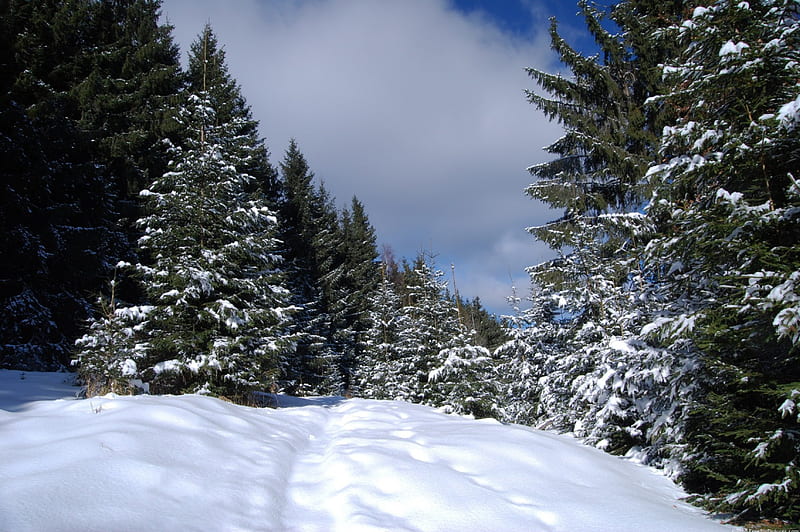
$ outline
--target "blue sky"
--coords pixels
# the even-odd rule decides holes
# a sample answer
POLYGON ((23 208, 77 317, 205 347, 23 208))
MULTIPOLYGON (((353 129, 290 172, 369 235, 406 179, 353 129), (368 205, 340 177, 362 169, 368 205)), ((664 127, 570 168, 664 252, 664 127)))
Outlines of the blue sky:
POLYGON ((525 228, 547 222, 558 215, 526 197, 523 190, 532 180, 525 168, 550 158, 542 148, 561 136, 560 127, 547 121, 525 98, 523 89, 536 89, 524 70, 528 66, 555 73, 562 68, 549 48, 548 17, 556 15, 565 38, 580 48, 590 47, 574 1, 562 0, 163 0, 162 14, 175 28, 174 35, 184 54, 205 23, 210 22, 226 51, 231 74, 238 80, 276 163, 280 161, 291 137, 296 139, 314 172, 344 207, 355 194, 364 203, 381 245, 391 245, 396 256, 412 259, 421 250, 433 250, 438 267, 449 274, 454 263, 460 294, 470 298, 478 296, 491 311, 501 314, 511 312, 505 301, 515 285, 519 296, 525 296, 531 288, 524 268, 550 258, 553 253, 526 233, 525 228))
MULTIPOLYGON (((561 27, 563 26, 572 43, 580 49, 590 49, 591 43, 589 36, 585 33, 581 17, 577 16, 578 9, 576 0, 452 0, 451 4, 458 10, 468 14, 478 12, 487 15, 503 32, 523 36, 531 36, 549 26, 549 17, 555 17, 561 27)), ((596 2, 602 6, 610 2, 596 2)))

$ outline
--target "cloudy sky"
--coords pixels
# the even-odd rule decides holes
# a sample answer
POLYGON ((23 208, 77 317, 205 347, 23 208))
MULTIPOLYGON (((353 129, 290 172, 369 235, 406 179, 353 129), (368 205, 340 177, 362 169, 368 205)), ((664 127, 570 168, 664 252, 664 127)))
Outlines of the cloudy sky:
POLYGON ((510 311, 504 299, 511 294, 512 278, 522 296, 530 289, 524 268, 552 256, 550 251, 523 230, 556 217, 522 192, 531 179, 525 168, 549 158, 542 148, 560 136, 559 126, 550 123, 524 98, 523 89, 535 87, 523 69, 529 66, 553 72, 561 68, 549 48, 548 17, 556 15, 568 40, 582 46, 582 26, 573 0, 183 0, 164 0, 162 10, 184 55, 206 22, 210 22, 227 55, 230 72, 239 82, 270 149, 273 163, 280 161, 291 137, 295 138, 314 172, 344 207, 354 194, 364 203, 380 243, 391 245, 397 257, 414 258, 421 249, 436 252, 438 267, 449 274, 454 263, 458 291, 468 298, 479 296, 489 310, 501 314, 510 311))

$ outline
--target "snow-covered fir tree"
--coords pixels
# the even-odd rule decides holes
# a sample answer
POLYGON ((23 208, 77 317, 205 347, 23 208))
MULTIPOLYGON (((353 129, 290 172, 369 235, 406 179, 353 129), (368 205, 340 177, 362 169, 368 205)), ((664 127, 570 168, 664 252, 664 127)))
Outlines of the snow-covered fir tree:
MULTIPOLYGON (((541 388, 539 380, 543 373, 549 371, 545 368, 547 360, 553 360, 564 351, 563 346, 558 343, 557 334, 559 330, 558 323, 554 320, 556 301, 542 296, 528 298, 534 302, 533 307, 523 312, 519 308, 522 299, 517 296, 515 286, 512 295, 508 299, 514 313, 504 317, 503 323, 506 328, 507 340, 494 350, 494 356, 497 362, 497 370, 501 408, 500 417, 505 422, 536 426, 541 418, 539 404, 541 388)), ((551 419, 546 422, 552 426, 551 419)), ((566 423, 558 423, 559 427, 566 423)))
POLYGON ((664 118, 664 110, 647 110, 643 102, 658 90, 660 81, 652 72, 669 47, 660 50, 641 33, 654 20, 668 20, 681 10, 675 6, 637 2, 620 2, 611 12, 611 18, 626 31, 614 36, 601 23, 603 14, 586 2, 579 2, 583 15, 602 52, 602 58, 581 56, 562 39, 554 22, 551 28, 552 46, 574 75, 570 78, 531 69, 529 73, 547 94, 527 93, 531 102, 565 126, 565 135, 547 149, 559 157, 528 169, 539 179, 527 189, 529 195, 565 212, 560 219, 528 230, 558 253, 558 258, 528 269, 535 284, 531 310, 517 319, 517 326, 510 331, 514 339, 497 352, 503 359, 504 371, 511 375, 506 395, 514 395, 508 414, 577 433, 591 443, 610 450, 624 451, 634 445, 646 445, 652 454, 660 454, 664 421, 675 407, 673 389, 689 366, 672 360, 671 355, 637 340, 640 329, 650 321, 660 302, 651 296, 650 272, 642 259, 642 248, 654 230, 654 223, 643 213, 650 187, 644 175, 657 145, 656 127, 664 118), (519 396, 530 396, 535 405, 520 401, 519 396))
POLYGON ((650 332, 698 352, 705 384, 688 421, 684 482, 715 509, 738 512, 742 518, 770 517, 800 518, 800 425, 794 404, 800 390, 798 281, 800 223, 797 172, 800 155, 800 85, 800 4, 789 0, 766 0, 756 2, 718 1, 694 8, 687 19, 654 37, 680 42, 683 52, 665 64, 664 75, 671 90, 651 103, 672 108, 676 121, 664 130, 658 163, 649 171, 656 190, 647 214, 659 225, 659 235, 648 245, 646 261, 663 266, 660 282, 671 304, 650 332))
POLYGON ((277 221, 260 192, 253 192, 253 176, 236 169, 263 153, 263 146, 249 134, 251 121, 245 116, 232 116, 228 122, 218 122, 213 99, 208 92, 191 93, 177 114, 186 139, 183 146, 173 146, 170 170, 141 192, 147 212, 138 222, 143 234, 139 241, 142 262, 132 266, 148 304, 130 307, 112 300, 106 304, 107 311, 78 343, 77 363, 87 382, 112 383, 118 378, 135 382, 155 393, 186 392, 212 393, 242 400, 254 388, 264 388, 277 379, 294 340, 288 332, 292 311, 279 267, 277 221))
POLYGON ((397 333, 386 327, 385 321, 374 323, 378 334, 391 331, 398 338, 391 348, 383 346, 383 352, 388 362, 381 366, 387 381, 372 384, 384 387, 388 396, 445 408, 453 412, 485 416, 492 415, 496 409, 493 378, 485 378, 492 373, 493 363, 489 350, 473 341, 474 332, 467 329, 460 322, 457 306, 447 293, 447 281, 443 279, 444 272, 435 268, 431 256, 420 255, 405 276, 405 291, 401 322, 393 324, 397 333))
POLYGON ((407 317, 402 310, 402 301, 387 270, 387 265, 385 261, 381 264, 381 280, 377 288, 369 299, 369 327, 366 332, 365 344, 359 356, 356 373, 355 392, 362 397, 374 399, 397 399, 410 396, 411 390, 404 375, 404 368, 400 358, 398 346, 400 332, 406 328, 407 317))
POLYGON ((531 169, 540 179, 528 193, 566 211, 562 219, 531 231, 563 254, 556 261, 530 269, 539 287, 533 309, 544 309, 556 300, 561 308, 557 319, 532 315, 515 334, 523 339, 516 365, 509 360, 514 344, 504 347, 505 364, 517 373, 533 372, 538 417, 612 451, 643 445, 649 459, 659 459, 715 509, 740 512, 742 518, 773 516, 796 519, 798 482, 797 357, 797 187, 794 171, 798 159, 797 2, 784 1, 740 2, 723 0, 689 8, 687 3, 654 4, 632 0, 616 4, 611 16, 623 30, 619 37, 606 34, 584 2, 584 14, 604 53, 603 61, 581 58, 554 35, 554 45, 575 75, 571 80, 531 71, 542 87, 557 98, 531 97, 532 102, 565 124, 568 133, 550 148, 562 158, 531 169), (557 329, 549 350, 533 348, 549 320, 557 329), (659 63, 665 63, 662 80, 651 75, 659 63), (650 139, 634 132, 638 126, 650 139), (664 124, 662 139, 654 140, 664 124))
POLYGON ((176 147, 170 170, 143 192, 149 213, 139 221, 144 234, 140 240, 141 253, 150 260, 133 267, 150 302, 147 306, 114 308, 107 325, 96 327, 79 342, 78 363, 85 378, 90 381, 105 377, 107 371, 121 371, 123 377, 139 380, 153 392, 205 392, 240 398, 249 390, 265 386, 278 379, 281 365, 292 344, 287 332, 292 311, 278 266, 275 217, 259 198, 246 193, 251 176, 237 172, 228 152, 218 139, 230 140, 237 133, 235 124, 214 125, 211 103, 203 93, 191 96, 181 115, 187 127, 197 131, 199 139, 184 148, 176 147), (111 350, 112 360, 104 360, 108 342, 121 342, 111 350))
MULTIPOLYGON (((224 47, 220 45, 211 25, 207 23, 196 40, 191 43, 187 71, 185 75, 187 90, 197 93, 205 90, 215 106, 217 124, 238 121, 240 129, 238 135, 249 139, 251 143, 261 145, 260 149, 241 155, 237 161, 237 170, 253 177, 249 186, 252 191, 260 190, 269 208, 276 209, 279 201, 280 191, 278 184, 278 173, 269 160, 269 151, 258 133, 258 122, 253 119, 250 107, 242 94, 240 84, 229 74, 224 47)), ((236 149, 233 145, 228 149, 236 149)))

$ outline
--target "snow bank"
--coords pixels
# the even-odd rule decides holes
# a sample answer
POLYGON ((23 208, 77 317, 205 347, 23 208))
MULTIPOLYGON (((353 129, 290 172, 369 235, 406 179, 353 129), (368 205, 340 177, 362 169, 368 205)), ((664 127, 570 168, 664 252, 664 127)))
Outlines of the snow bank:
MULTIPOLYGON (((47 394, 24 392, 37 378, 27 373, 24 386, 17 372, 0 372, 0 509, 0 530, 29 531, 265 530, 270 531, 476 531, 480 530, 527 531, 629 531, 666 530, 698 531, 731 529, 706 518, 702 512, 677 500, 684 494, 666 478, 644 467, 587 447, 570 438, 525 428, 444 415, 430 408, 399 402, 337 399, 281 399, 283 407, 276 410, 244 408, 203 396, 160 397, 146 396, 27 402, 47 394), (15 402, 8 399, 17 392, 22 399, 15 402)), ((74 397, 74 391, 51 384, 50 398, 74 397)))

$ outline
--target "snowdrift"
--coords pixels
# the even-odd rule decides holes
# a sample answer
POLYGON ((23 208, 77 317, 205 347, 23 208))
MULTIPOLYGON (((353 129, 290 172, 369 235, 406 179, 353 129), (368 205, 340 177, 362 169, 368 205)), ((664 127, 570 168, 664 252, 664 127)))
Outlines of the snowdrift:
POLYGON ((704 531, 734 529, 714 522, 697 509, 679 501, 684 494, 672 482, 648 468, 582 445, 570 437, 484 420, 477 421, 445 415, 426 407, 398 402, 330 398, 304 399, 283 398, 277 410, 241 407, 203 396, 114 396, 77 400, 61 374, 40 374, 0 371, 0 531, 29 531, 348 531, 388 530, 397 531, 704 531))

